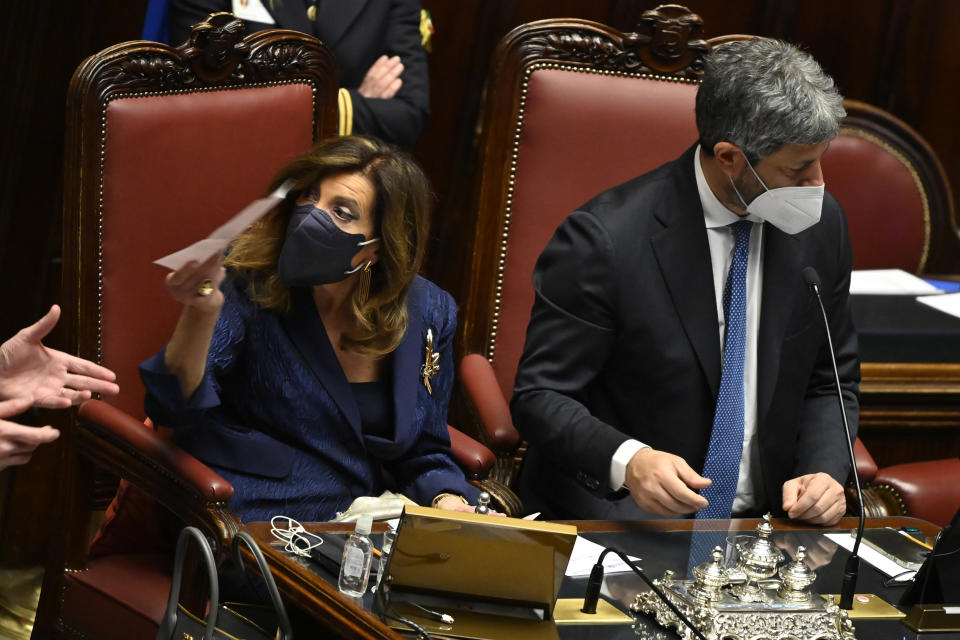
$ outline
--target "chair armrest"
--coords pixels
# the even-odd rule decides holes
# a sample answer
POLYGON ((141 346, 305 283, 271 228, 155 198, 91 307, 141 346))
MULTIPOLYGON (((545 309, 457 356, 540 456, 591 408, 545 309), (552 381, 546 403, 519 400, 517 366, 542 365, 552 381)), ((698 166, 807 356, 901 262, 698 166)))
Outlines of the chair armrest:
POLYGON ((960 458, 945 459, 901 464, 879 469, 873 481, 874 485, 891 487, 901 496, 906 509, 906 515, 923 519, 943 526, 948 525, 960 506, 960 458))
POLYGON ((89 400, 79 407, 79 427, 76 432, 77 447, 80 454, 102 468, 108 469, 149 494, 183 521, 199 526, 216 541, 227 541, 242 527, 242 523, 228 507, 233 494, 232 485, 200 461, 133 417, 107 403, 97 400, 89 400))
POLYGON ((856 460, 856 472, 862 485, 871 482, 874 478, 878 470, 877 464, 858 436, 855 440, 854 447, 854 452, 856 460))
POLYGON ((495 456, 486 446, 448 424, 448 430, 451 442, 451 449, 457 462, 471 479, 478 479, 486 477, 495 461, 495 456))
POLYGON ((476 410, 484 429, 489 446, 499 452, 512 452, 520 442, 520 436, 513 424, 508 404, 496 379, 494 371, 489 361, 480 354, 468 354, 461 360, 459 370, 461 382, 476 410))

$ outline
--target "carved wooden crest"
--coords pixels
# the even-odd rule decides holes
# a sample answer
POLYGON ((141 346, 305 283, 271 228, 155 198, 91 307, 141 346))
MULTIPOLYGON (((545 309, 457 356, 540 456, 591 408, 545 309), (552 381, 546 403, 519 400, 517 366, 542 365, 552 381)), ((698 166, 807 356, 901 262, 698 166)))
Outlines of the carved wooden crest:
POLYGON ((101 95, 105 100, 113 92, 195 90, 202 87, 224 86, 253 82, 274 82, 315 75, 317 66, 329 65, 327 52, 320 49, 317 42, 307 36, 295 39, 288 37, 278 38, 275 31, 258 33, 246 39, 244 22, 229 13, 216 13, 194 26, 187 42, 175 48, 158 45, 143 47, 129 54, 117 56, 96 75, 101 95))
POLYGON ((667 71, 675 71, 693 66, 698 75, 703 70, 699 60, 709 49, 707 42, 701 38, 703 27, 702 18, 681 5, 668 4, 643 12, 637 34, 629 34, 634 37, 639 57, 652 69, 667 71))
POLYGON ((228 13, 214 13, 202 22, 193 26, 186 48, 182 51, 185 61, 197 76, 207 83, 214 83, 224 79, 236 71, 237 67, 249 58, 249 49, 242 41, 246 31, 243 21, 228 13))
POLYGON ((709 49, 709 44, 702 38, 703 22, 699 15, 680 5, 669 4, 644 12, 635 32, 621 33, 610 29, 556 28, 525 40, 522 45, 524 58, 543 58, 628 73, 665 73, 697 80, 703 73, 702 57, 709 49))

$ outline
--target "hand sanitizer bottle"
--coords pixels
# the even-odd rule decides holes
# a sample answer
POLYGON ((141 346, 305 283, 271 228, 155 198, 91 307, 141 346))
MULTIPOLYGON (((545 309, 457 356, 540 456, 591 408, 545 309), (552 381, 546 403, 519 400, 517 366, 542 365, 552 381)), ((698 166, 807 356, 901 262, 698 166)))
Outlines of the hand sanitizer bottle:
POLYGON ((373 546, 369 536, 372 526, 372 515, 365 514, 360 516, 356 522, 355 532, 350 536, 345 545, 341 565, 338 583, 339 590, 346 595, 354 597, 362 597, 367 589, 373 552, 373 546))

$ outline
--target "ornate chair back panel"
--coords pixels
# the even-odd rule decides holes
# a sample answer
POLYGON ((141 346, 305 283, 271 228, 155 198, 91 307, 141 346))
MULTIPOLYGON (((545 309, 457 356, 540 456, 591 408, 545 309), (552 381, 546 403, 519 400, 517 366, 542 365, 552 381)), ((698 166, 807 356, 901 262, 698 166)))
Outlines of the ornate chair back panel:
POLYGON ((106 108, 103 141, 102 211, 100 219, 102 296, 100 337, 102 362, 117 372, 124 393, 109 401, 131 415, 143 417, 143 389, 137 369, 139 363, 157 351, 171 333, 181 306, 169 297, 162 281, 167 271, 151 262, 206 236, 252 200, 263 195, 279 166, 311 146, 314 131, 312 86, 302 82, 262 87, 115 99, 106 108))
POLYGON ((534 67, 525 84, 525 99, 518 114, 514 153, 516 170, 510 179, 513 195, 503 230, 506 245, 501 244, 501 294, 495 309, 494 327, 486 347, 505 397, 510 398, 534 298, 531 276, 537 258, 564 217, 599 193, 675 158, 698 139, 694 114, 695 82, 651 75, 614 75, 588 69, 562 68, 548 64, 540 68, 534 67))
POLYGON ((822 162, 826 187, 838 200, 846 213, 852 242, 855 269, 899 268, 912 273, 919 273, 924 270, 930 242, 930 214, 927 194, 915 168, 903 154, 882 139, 855 128, 845 127, 832 143, 822 162))

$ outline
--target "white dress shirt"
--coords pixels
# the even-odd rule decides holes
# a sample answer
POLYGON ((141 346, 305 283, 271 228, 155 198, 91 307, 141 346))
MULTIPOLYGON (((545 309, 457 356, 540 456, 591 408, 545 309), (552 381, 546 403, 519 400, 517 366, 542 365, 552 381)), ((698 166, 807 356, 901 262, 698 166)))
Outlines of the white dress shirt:
MULTIPOLYGON (((756 382, 757 378, 757 344, 762 286, 763 221, 749 214, 746 219, 755 223, 751 233, 747 273, 746 348, 744 367, 744 423, 743 448, 736 494, 733 505, 733 513, 740 513, 762 504, 764 500, 762 479, 758 478, 759 468, 759 456, 757 448, 756 382)), ((729 225, 742 219, 725 207, 711 190, 703 174, 699 146, 695 155, 695 174, 707 232, 713 275, 718 325, 719 347, 722 359, 725 325, 722 300, 727 275, 732 262, 734 250, 734 235, 729 225)), ((638 450, 649 446, 630 438, 615 451, 611 464, 610 485, 614 491, 624 486, 626 466, 638 450)))

